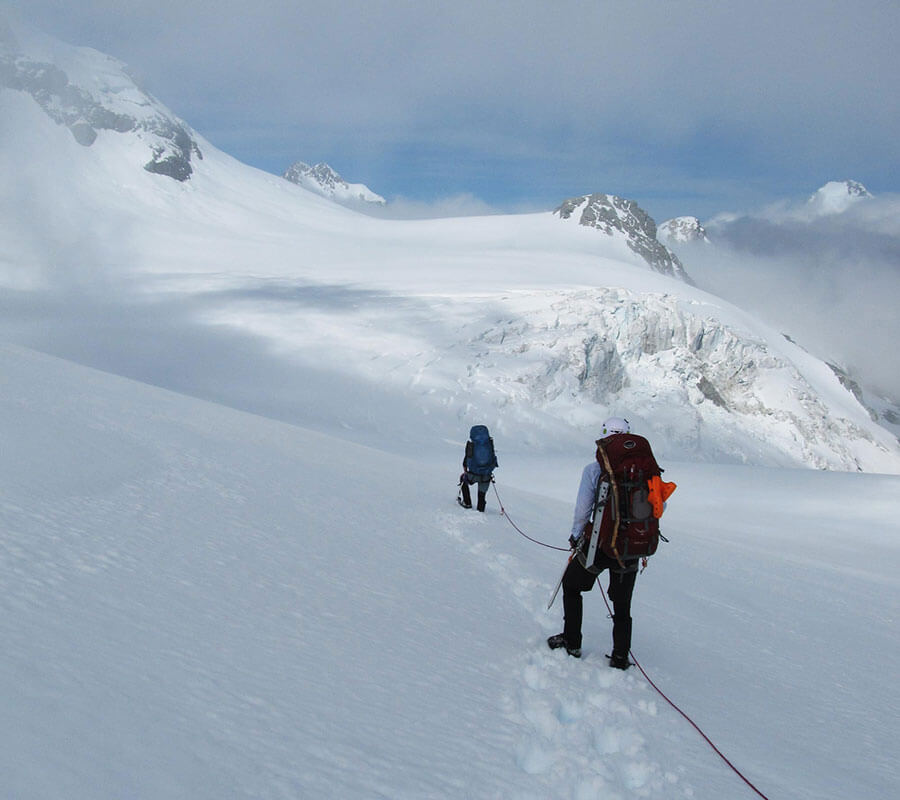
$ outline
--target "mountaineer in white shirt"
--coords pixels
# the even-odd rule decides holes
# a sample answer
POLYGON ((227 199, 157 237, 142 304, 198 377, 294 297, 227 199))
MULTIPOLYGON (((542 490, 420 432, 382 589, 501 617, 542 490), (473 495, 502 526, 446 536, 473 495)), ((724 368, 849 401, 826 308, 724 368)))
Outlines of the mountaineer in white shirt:
MULTIPOLYGON (((629 656, 632 630, 631 601, 639 564, 640 558, 618 558, 597 549, 588 564, 588 546, 585 531, 589 529, 598 495, 598 487, 602 481, 601 492, 608 486, 607 471, 601 459, 601 442, 618 434, 630 434, 630 425, 625 418, 613 417, 606 420, 601 431, 596 458, 584 468, 576 500, 570 539, 574 552, 562 579, 564 620, 564 631, 547 639, 550 649, 565 648, 568 654, 577 658, 581 657, 583 605, 582 593, 591 590, 600 573, 609 569, 609 584, 607 592, 613 606, 613 649, 608 661, 611 667, 626 669, 630 666, 629 656)), ((647 443, 642 437, 633 436, 635 440, 647 443)), ((655 463, 651 453, 649 457, 655 463)))

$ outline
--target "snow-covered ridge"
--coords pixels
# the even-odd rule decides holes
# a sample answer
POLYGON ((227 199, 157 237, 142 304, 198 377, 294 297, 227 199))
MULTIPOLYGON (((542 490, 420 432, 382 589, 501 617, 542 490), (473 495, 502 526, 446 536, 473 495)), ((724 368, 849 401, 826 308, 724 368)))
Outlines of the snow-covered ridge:
POLYGON ((597 229, 609 235, 623 235, 630 249, 644 260, 655 271, 692 283, 678 257, 657 239, 657 229, 655 221, 634 201, 601 193, 568 199, 552 212, 564 220, 576 219, 579 225, 597 229), (579 208, 582 212, 576 217, 575 213, 579 208))
POLYGON ((808 210, 818 215, 829 215, 842 213, 855 204, 872 197, 864 185, 856 181, 847 180, 845 181, 832 181, 827 183, 810 196, 807 202, 808 210))
MULTIPOLYGON (((17 134, 1 147, 9 178, 0 188, 5 261, 0 264, 17 287, 36 275, 57 281, 59 250, 47 245, 47 229, 34 230, 32 218, 67 223, 53 232, 61 242, 72 242, 72 227, 92 248, 78 278, 106 274, 164 302, 202 303, 203 314, 192 318, 186 336, 217 337, 219 331, 271 345, 274 377, 327 373, 322 395, 300 403, 295 381, 293 393, 259 383, 234 363, 235 378, 208 386, 202 362, 179 390, 321 429, 408 434, 418 442, 453 438, 461 422, 481 415, 518 440, 551 431, 555 447, 569 448, 589 439, 598 419, 622 406, 656 432, 670 457, 889 472, 900 471, 896 439, 875 423, 825 364, 784 343, 780 335, 690 286, 679 261, 656 239, 656 224, 634 202, 599 194, 569 200, 554 213, 411 221, 386 220, 356 213, 228 157, 200 138, 205 157, 185 192, 182 185, 148 176, 133 155, 145 145, 136 133, 102 132, 94 146, 82 147, 24 91, 4 89, 0 94, 6 124, 17 134), (387 414, 373 421, 367 405, 346 398, 382 395, 387 414), (16 189, 26 178, 33 207, 24 214, 16 189)), ((54 63, 82 85, 106 87, 100 95, 124 116, 131 103, 151 116, 161 107, 136 91, 118 63, 94 52, 61 47, 28 52, 31 63, 54 63)), ((155 381, 168 370, 155 370, 125 335, 114 358, 98 346, 87 363, 115 372, 127 360, 131 375, 155 381)), ((65 356, 68 339, 81 338, 80 318, 45 349, 65 356)), ((153 329, 162 339, 172 332, 153 329)))
POLYGON ((896 224, 883 225, 882 217, 894 221, 897 217, 897 201, 889 196, 876 198, 862 183, 854 180, 828 181, 804 200, 784 200, 770 204, 756 211, 742 213, 722 212, 706 221, 706 228, 711 230, 715 239, 727 231, 728 226, 758 220, 779 226, 800 224, 807 225, 831 221, 827 218, 856 214, 856 224, 864 223, 864 228, 874 231, 888 231, 896 234, 897 228, 896 224), (857 213, 867 208, 871 213, 872 219, 868 221, 857 213))
POLYGON ((326 163, 319 163, 313 166, 299 160, 286 170, 283 177, 287 180, 342 204, 353 207, 382 206, 386 204, 385 199, 361 183, 349 183, 326 163))
POLYGON ((697 217, 691 216, 682 216, 665 221, 658 226, 657 238, 663 243, 676 244, 699 242, 710 242, 707 233, 697 217))
POLYGON ((179 181, 188 180, 193 172, 192 157, 202 159, 202 154, 192 130, 157 101, 140 90, 128 75, 124 63, 89 48, 72 48, 21 28, 14 28, 0 17, 0 87, 27 93, 55 123, 68 127, 78 144, 89 147, 97 140, 99 130, 138 136, 149 149, 149 159, 143 166, 148 171, 169 176, 179 181), (21 51, 20 36, 25 38, 34 55, 21 51))

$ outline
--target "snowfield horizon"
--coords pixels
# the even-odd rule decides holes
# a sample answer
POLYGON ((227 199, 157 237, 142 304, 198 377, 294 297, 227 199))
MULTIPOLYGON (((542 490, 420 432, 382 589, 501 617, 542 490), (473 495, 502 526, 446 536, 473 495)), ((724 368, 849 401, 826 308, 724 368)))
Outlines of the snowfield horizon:
POLYGON ((766 798, 894 797, 900 784, 897 732, 900 589, 900 446, 895 404, 858 385, 836 360, 817 358, 800 338, 699 287, 636 203, 597 192, 560 199, 558 212, 399 221, 364 215, 229 157, 135 85, 121 61, 0 24, 0 501, 1 773, 6 796, 31 800, 275 800, 287 798, 451 798, 717 800, 752 796, 749 788, 637 671, 609 669, 610 625, 598 586, 586 598, 583 655, 578 661, 545 645, 561 629, 560 608, 546 606, 564 563, 577 485, 605 416, 623 416, 650 441, 667 480, 679 485, 660 523, 666 541, 636 580, 632 655, 766 798), (455 500, 465 437, 473 423, 489 425, 500 461, 484 514, 462 509, 455 500))
POLYGON ((559 452, 576 447, 608 413, 624 413, 651 435, 664 458, 900 474, 900 444, 890 408, 856 390, 849 377, 743 309, 690 285, 690 271, 656 239, 656 225, 634 202, 600 194, 564 199, 556 212, 423 220, 393 220, 364 216, 288 181, 243 165, 225 154, 135 85, 122 64, 88 48, 74 48, 37 33, 13 28, 4 45, 7 68, 0 96, 4 136, 0 156, 7 180, 0 191, 4 244, 0 275, 9 302, 1 339, 192 395, 327 431, 352 430, 365 441, 372 423, 365 405, 348 403, 346 397, 392 396, 391 435, 419 440, 454 438, 475 421, 516 440, 543 439, 559 452), (167 350, 179 350, 175 369, 167 350))

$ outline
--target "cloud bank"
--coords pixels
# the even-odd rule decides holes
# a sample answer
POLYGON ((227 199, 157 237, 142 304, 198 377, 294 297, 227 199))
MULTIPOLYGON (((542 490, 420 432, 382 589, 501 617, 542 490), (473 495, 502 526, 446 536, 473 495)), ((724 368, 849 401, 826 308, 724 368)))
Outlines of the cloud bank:
POLYGON ((726 207, 747 207, 842 174, 854 175, 875 191, 897 190, 900 178, 895 132, 900 129, 900 105, 891 76, 900 74, 900 6, 893 2, 699 2, 519 2, 415 4, 393 0, 315 4, 265 0, 251 5, 233 0, 161 0, 150 5, 142 0, 9 0, 29 20, 63 39, 107 51, 128 63, 153 93, 222 149, 248 163, 279 173, 296 160, 325 161, 380 193, 422 201, 470 193, 489 204, 528 203, 550 207, 570 195, 602 190, 636 199, 659 219, 680 214, 707 216, 726 207))
POLYGON ((704 223, 713 244, 678 248, 692 277, 706 289, 758 314, 821 358, 846 368, 867 386, 900 401, 900 375, 897 371, 897 343, 900 339, 900 314, 896 313, 900 295, 900 195, 880 195, 855 202, 842 213, 816 214, 808 202, 780 203, 750 214, 721 216, 704 223))

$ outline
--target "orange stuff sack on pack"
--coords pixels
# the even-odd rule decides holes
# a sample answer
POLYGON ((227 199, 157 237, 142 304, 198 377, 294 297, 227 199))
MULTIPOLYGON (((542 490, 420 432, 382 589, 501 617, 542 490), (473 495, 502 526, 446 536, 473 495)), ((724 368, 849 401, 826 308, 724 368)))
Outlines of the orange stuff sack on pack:
POLYGON ((652 506, 654 518, 660 518, 664 512, 665 502, 671 495, 677 487, 675 483, 662 481, 661 476, 654 476, 648 480, 648 501, 652 506))

